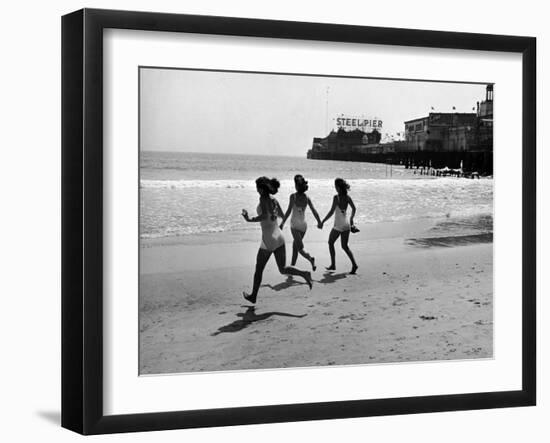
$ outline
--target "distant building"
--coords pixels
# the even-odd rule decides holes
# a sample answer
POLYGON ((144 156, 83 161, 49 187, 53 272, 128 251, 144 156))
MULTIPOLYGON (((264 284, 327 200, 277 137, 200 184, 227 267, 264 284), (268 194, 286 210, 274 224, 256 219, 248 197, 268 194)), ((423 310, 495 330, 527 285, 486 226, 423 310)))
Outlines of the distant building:
POLYGON ((477 104, 478 128, 478 144, 480 148, 484 148, 487 150, 493 150, 493 85, 488 85, 486 89, 486 99, 480 103, 477 104))
POLYGON ((477 104, 477 113, 431 113, 427 116, 405 122, 405 139, 411 151, 447 152, 452 151, 484 151, 493 149, 492 140, 493 108, 493 85, 488 85, 486 89, 486 100, 477 104))
POLYGON ((381 139, 381 134, 375 128, 371 133, 366 133, 358 129, 350 131, 347 131, 343 129, 332 130, 326 138, 314 138, 312 148, 314 151, 337 152, 343 153, 358 152, 367 149, 369 145, 375 145, 379 143, 381 139))
POLYGON ((313 139, 312 147, 307 154, 308 159, 317 159, 380 162, 396 162, 410 167, 417 166, 439 168, 448 167, 453 169, 462 168, 466 171, 473 171, 487 175, 492 174, 493 133, 493 85, 487 85, 485 100, 477 103, 477 112, 467 113, 440 113, 432 112, 425 116, 404 122, 405 130, 405 140, 393 141, 381 144, 381 133, 375 128, 369 134, 360 129, 347 130, 343 128, 331 131, 327 137, 313 139))
POLYGON ((486 89, 486 100, 477 103, 477 113, 478 117, 492 121, 493 117, 493 85, 488 85, 486 89))
POLYGON ((465 151, 470 150, 475 143, 475 135, 476 121, 477 117, 475 113, 431 113, 426 117, 412 120, 405 122, 405 136, 407 143, 411 146, 411 150, 422 151, 465 151))

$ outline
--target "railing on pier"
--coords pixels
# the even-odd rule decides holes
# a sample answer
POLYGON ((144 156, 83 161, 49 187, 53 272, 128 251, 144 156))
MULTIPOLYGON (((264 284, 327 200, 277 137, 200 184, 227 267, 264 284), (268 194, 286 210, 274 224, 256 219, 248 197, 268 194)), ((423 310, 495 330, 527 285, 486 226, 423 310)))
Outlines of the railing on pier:
POLYGON ((348 152, 331 151, 311 150, 308 153, 308 158, 315 159, 350 161, 357 161, 377 163, 386 163, 387 174, 392 175, 392 165, 403 165, 407 169, 418 169, 434 171, 441 170, 445 168, 453 170, 460 170, 465 174, 469 174, 476 173, 482 176, 493 175, 493 152, 488 150, 480 151, 427 151, 380 153, 348 152))

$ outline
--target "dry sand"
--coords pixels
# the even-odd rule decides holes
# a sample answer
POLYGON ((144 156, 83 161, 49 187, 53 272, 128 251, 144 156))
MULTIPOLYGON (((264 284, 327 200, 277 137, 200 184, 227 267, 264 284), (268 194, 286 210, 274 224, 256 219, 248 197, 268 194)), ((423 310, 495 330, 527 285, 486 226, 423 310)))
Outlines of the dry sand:
MULTIPOLYGON (((305 240, 306 249, 318 258, 312 291, 297 276, 292 279, 278 273, 273 256, 267 266, 256 306, 243 300, 242 290, 250 291, 259 238, 250 239, 220 234, 189 238, 183 243, 142 242, 140 264, 140 374, 151 374, 246 369, 321 366, 331 365, 483 358, 491 358, 493 353, 493 312, 492 243, 489 238, 417 242, 408 242, 409 234, 387 236, 388 226, 372 226, 351 237, 350 244, 360 268, 357 275, 349 275, 350 263, 337 244, 337 271, 330 273, 323 268, 328 265, 328 249, 325 241, 328 231, 311 230, 305 240)), ((290 235, 286 229, 287 261, 290 261, 290 235)), ((308 262, 299 257, 297 267, 310 270, 308 262)))

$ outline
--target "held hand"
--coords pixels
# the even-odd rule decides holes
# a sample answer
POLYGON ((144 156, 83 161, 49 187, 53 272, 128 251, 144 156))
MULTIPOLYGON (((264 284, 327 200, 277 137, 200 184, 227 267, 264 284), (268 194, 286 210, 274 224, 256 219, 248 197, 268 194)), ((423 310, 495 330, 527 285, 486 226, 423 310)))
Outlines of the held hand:
POLYGON ((323 222, 319 222, 317 226, 318 228, 319 229, 323 229, 323 222))
POLYGON ((283 230, 284 226, 284 223, 281 223, 279 226, 280 230, 283 230))

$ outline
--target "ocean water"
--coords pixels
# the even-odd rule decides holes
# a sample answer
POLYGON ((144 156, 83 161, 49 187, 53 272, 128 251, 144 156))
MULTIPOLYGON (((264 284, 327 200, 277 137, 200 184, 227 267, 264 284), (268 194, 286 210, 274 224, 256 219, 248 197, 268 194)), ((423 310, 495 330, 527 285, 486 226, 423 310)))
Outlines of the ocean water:
MULTIPOLYGON (((493 179, 472 179, 444 177, 433 177, 417 175, 401 166, 393 166, 390 177, 390 167, 383 164, 305 159, 294 157, 156 152, 142 152, 140 156, 140 235, 141 239, 184 236, 202 233, 229 232, 256 230, 255 224, 245 222, 241 216, 242 208, 254 214, 258 201, 254 180, 260 176, 277 177, 282 184, 276 197, 285 211, 289 196, 294 190, 293 176, 301 173, 309 182, 308 195, 322 218, 329 211, 334 193, 334 178, 343 177, 351 185, 350 194, 357 208, 356 225, 362 225, 379 222, 408 221, 420 219, 443 219, 449 221, 439 225, 446 235, 477 233, 492 233, 493 179)), ((309 223, 314 223, 314 217, 308 212, 309 223)))

